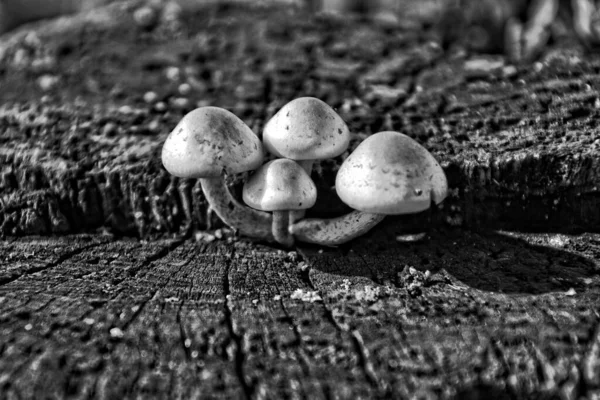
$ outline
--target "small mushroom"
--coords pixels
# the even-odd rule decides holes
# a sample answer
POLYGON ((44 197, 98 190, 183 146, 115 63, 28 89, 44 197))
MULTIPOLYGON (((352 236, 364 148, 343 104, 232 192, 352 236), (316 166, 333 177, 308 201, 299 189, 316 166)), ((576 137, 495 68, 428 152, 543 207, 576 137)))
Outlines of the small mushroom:
POLYGON ((397 132, 387 131, 375 134, 363 141, 343 163, 336 177, 336 190, 340 199, 356 210, 341 217, 329 219, 304 219, 290 226, 290 233, 300 241, 332 246, 344 243, 364 234, 380 222, 386 215, 415 213, 428 209, 432 202, 439 204, 446 198, 448 187, 446 177, 440 165, 426 149, 409 137, 397 132))
POLYGON ((260 239, 272 241, 273 237, 271 233, 272 219, 271 214, 258 211, 246 206, 233 197, 226 184, 225 175, 240 173, 258 168, 263 163, 264 155, 261 141, 244 122, 228 111, 217 107, 201 107, 188 113, 168 136, 162 150, 162 162, 167 171, 173 175, 183 178, 200 178, 203 192, 211 207, 226 224, 244 235, 260 239))
POLYGON ((261 167, 248 179, 243 188, 243 201, 250 206, 259 210, 273 212, 272 234, 276 241, 288 247, 294 245, 294 238, 289 232, 290 212, 296 210, 304 210, 311 207, 315 204, 317 195, 315 184, 301 166, 293 160, 287 159, 276 159, 265 164, 261 167))
MULTIPOLYGON (((348 127, 339 115, 326 103, 316 98, 310 97, 302 97, 294 100, 283 106, 267 123, 263 131, 263 142, 266 150, 274 155, 294 160, 300 164, 310 177, 314 161, 336 157, 343 153, 349 146, 350 136, 348 127)), ((304 211, 292 212, 291 219, 292 223, 304 216, 304 211)))

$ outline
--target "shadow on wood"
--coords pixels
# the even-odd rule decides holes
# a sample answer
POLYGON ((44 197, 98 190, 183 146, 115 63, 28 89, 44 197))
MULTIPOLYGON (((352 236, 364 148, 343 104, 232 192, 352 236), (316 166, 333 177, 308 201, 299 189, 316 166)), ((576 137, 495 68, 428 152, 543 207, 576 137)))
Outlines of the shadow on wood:
POLYGON ((459 389, 453 399, 460 400, 507 400, 517 398, 525 398, 514 394, 505 389, 497 386, 478 383, 472 386, 459 389))
POLYGON ((562 235, 516 233, 499 231, 489 231, 475 232, 456 229, 422 229, 428 232, 422 239, 414 241, 406 241, 406 230, 400 227, 396 219, 387 219, 376 229, 361 238, 334 249, 321 249, 309 246, 302 246, 304 254, 314 268, 330 274, 367 277, 377 283, 396 286, 400 284, 402 272, 407 266, 424 272, 428 270, 434 274, 443 270, 452 277, 475 289, 495 292, 536 294, 580 288, 586 285, 586 280, 600 274, 600 270, 591 253, 589 257, 576 252, 571 243, 570 236, 562 235))

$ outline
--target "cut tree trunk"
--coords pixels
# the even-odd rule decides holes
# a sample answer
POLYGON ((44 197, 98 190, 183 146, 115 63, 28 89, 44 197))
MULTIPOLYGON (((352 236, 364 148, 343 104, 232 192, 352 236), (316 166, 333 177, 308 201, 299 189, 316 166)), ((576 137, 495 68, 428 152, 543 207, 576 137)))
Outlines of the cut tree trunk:
MULTIPOLYGON (((311 15, 284 7, 211 6, 177 19, 163 18, 152 29, 135 26, 133 8, 124 3, 54 22, 43 22, 0 37, 0 249, 0 398, 426 398, 592 398, 600 396, 600 235, 600 217, 600 141, 596 132, 600 109, 600 57, 558 42, 535 66, 508 66, 502 57, 446 53, 435 43, 435 32, 413 17, 382 26, 358 19, 311 15), (284 103, 298 96, 317 96, 336 108, 353 132, 352 149, 367 136, 381 130, 399 130, 422 142, 444 166, 452 191, 442 209, 407 217, 389 218, 362 238, 335 249, 298 244, 291 252, 232 236, 208 208, 198 182, 170 177, 159 163, 162 142, 184 113, 200 104, 229 108, 260 134, 263 125, 284 103), (197 241, 185 238, 197 229, 197 241)), ((331 189, 341 158, 315 166, 312 177, 320 184, 318 206, 307 215, 335 215, 346 211, 331 189)), ((242 176, 231 187, 237 193, 242 176)))
MULTIPOLYGON (((225 107, 237 114, 259 134, 266 120, 288 101, 300 96, 316 96, 336 108, 353 132, 352 149, 366 136, 381 130, 399 130, 422 142, 444 165, 452 191, 437 222, 477 229, 549 230, 556 231, 598 230, 600 223, 600 142, 596 130, 600 110, 598 56, 575 46, 553 49, 536 67, 506 65, 502 57, 446 53, 432 40, 434 33, 414 22, 385 27, 351 18, 315 17, 285 8, 213 7, 192 13, 183 20, 161 22, 151 31, 136 27, 130 10, 119 4, 94 12, 6 35, 0 45, 0 85, 0 140, 0 235, 71 233, 103 228, 121 234, 146 236, 218 227, 196 181, 171 178, 159 161, 162 142, 184 113, 201 104, 225 107), (147 91, 154 91, 159 105, 144 102, 147 91)), ((331 188, 340 159, 324 163, 312 173, 320 188, 318 205, 307 215, 337 214, 346 210, 331 188)))

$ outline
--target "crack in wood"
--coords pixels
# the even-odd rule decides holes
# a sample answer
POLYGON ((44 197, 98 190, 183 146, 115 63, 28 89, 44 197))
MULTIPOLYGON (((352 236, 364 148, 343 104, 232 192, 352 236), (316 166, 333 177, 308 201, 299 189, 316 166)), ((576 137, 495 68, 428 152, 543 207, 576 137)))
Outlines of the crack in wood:
MULTIPOLYGON (((299 353, 301 367, 306 375, 307 376, 313 376, 311 365, 306 354, 305 346, 305 342, 302 335, 301 329, 297 322, 293 316, 289 311, 283 299, 283 295, 278 285, 276 285, 276 289, 279 296, 278 302, 279 306, 283 312, 289 325, 292 329, 295 339, 298 353, 299 353)), ((298 265, 301 261, 296 259, 296 268, 300 271, 300 267, 298 265)), ((265 279, 267 278, 263 271, 263 275, 265 275, 265 279)))
POLYGON ((161 248, 152 254, 145 257, 142 261, 128 269, 128 277, 116 281, 115 284, 119 284, 127 279, 131 279, 135 278, 140 271, 154 262, 155 262, 168 256, 172 252, 185 243, 186 239, 184 237, 180 237, 180 238, 172 240, 169 244, 161 248))
MULTIPOLYGON (((19 303, 9 308, 3 308, 2 311, 3 312, 0 316, 1 317, 4 315, 10 315, 13 311, 17 310, 22 311, 19 309, 26 308, 33 299, 33 296, 29 296, 23 303, 19 303)), ((46 303, 48 304, 55 300, 52 298, 46 303)))
MULTIPOLYGON (((379 393, 385 393, 390 389, 385 387, 382 380, 378 377, 373 366, 361 335, 357 329, 351 328, 341 323, 336 319, 332 310, 327 304, 326 295, 315 285, 310 276, 310 263, 306 273, 307 283, 311 289, 318 292, 322 299, 321 304, 326 318, 335 328, 339 332, 343 334, 349 334, 353 345, 353 348, 358 358, 359 364, 364 374, 369 385, 379 393)), ((301 259, 298 261, 308 260, 305 253, 299 248, 298 253, 301 259)))
POLYGON ((130 325, 141 315, 145 308, 147 304, 152 301, 156 301, 160 294, 160 289, 157 289, 153 294, 145 299, 140 303, 136 304, 136 309, 129 319, 123 324, 120 328, 124 333, 130 325))
POLYGON ((231 250, 233 251, 228 255, 222 279, 222 284, 224 297, 223 308, 227 330, 230 337, 233 341, 234 349, 234 367, 237 379, 241 386, 246 400, 252 400, 256 391, 255 383, 247 379, 244 369, 244 365, 246 357, 243 346, 243 337, 235 331, 232 309, 230 303, 232 296, 230 288, 230 271, 234 258, 235 250, 231 250))
POLYGON ((77 248, 66 253, 58 257, 57 260, 38 267, 33 267, 26 269, 21 272, 16 272, 8 276, 4 276, 0 277, 0 287, 11 283, 23 277, 34 274, 38 272, 46 271, 56 267, 87 250, 100 246, 106 242, 96 242, 77 248))
POLYGON ((192 358, 189 346, 188 340, 192 341, 188 338, 183 325, 183 321, 181 317, 181 313, 183 308, 185 304, 185 300, 182 300, 177 310, 176 317, 176 321, 179 328, 180 340, 181 346, 184 353, 187 361, 191 362, 192 358))
POLYGON ((584 355, 580 366, 582 375, 581 384, 585 386, 581 388, 580 393, 584 394, 591 390, 596 390, 600 389, 600 319, 596 319, 594 326, 590 330, 590 343, 587 350, 584 355))
POLYGON ((380 393, 389 393, 389 388, 386 388, 382 381, 378 376, 374 368, 370 358, 368 350, 365 345, 362 337, 360 333, 357 329, 351 329, 349 332, 351 333, 353 340, 358 356, 359 354, 360 363, 364 372, 368 382, 380 393))
POLYGON ((544 392, 552 392, 556 390, 556 385, 555 372, 549 360, 539 347, 533 341, 528 343, 529 347, 531 347, 533 354, 533 358, 535 361, 535 372, 536 372, 538 381, 541 383, 541 390, 544 392))
POLYGON ((493 355, 499 361, 502 368, 501 371, 501 377, 504 381, 508 392, 513 398, 518 398, 517 393, 515 393, 514 386, 509 384, 508 383, 512 370, 511 365, 506 354, 506 350, 499 339, 492 337, 489 341, 489 345, 491 349, 490 355, 493 355))

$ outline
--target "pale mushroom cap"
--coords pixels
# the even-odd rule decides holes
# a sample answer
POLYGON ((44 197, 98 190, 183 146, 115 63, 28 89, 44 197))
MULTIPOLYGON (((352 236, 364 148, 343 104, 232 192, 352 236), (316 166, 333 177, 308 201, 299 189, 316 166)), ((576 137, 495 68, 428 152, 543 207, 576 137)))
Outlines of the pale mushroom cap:
POLYGON ((336 192, 343 202, 357 210, 374 213, 387 214, 404 214, 420 212, 429 208, 433 200, 437 205, 446 197, 448 188, 446 177, 440 165, 426 149, 409 137, 397 132, 388 131, 378 133, 364 140, 344 162, 338 172, 336 179, 336 192))
POLYGON ((219 176, 224 171, 230 174, 234 174, 256 169, 261 165, 264 158, 264 153, 261 141, 244 122, 229 111, 216 107, 200 107, 185 115, 165 141, 162 151, 162 162, 167 171, 173 175, 183 178, 199 178, 219 176))
POLYGON ((348 148, 350 137, 348 127, 342 119, 329 105, 318 99, 310 97, 302 97, 288 103, 275 114, 267 123, 263 132, 263 140, 265 148, 271 153, 277 156, 298 160, 312 160, 332 158, 341 154, 348 148))
POLYGON ((245 184, 243 188, 243 199, 246 204, 253 208, 265 211, 300 210, 312 207, 316 203, 317 193, 315 184, 302 167, 294 161, 289 159, 276 159, 265 164, 254 173, 245 184))

